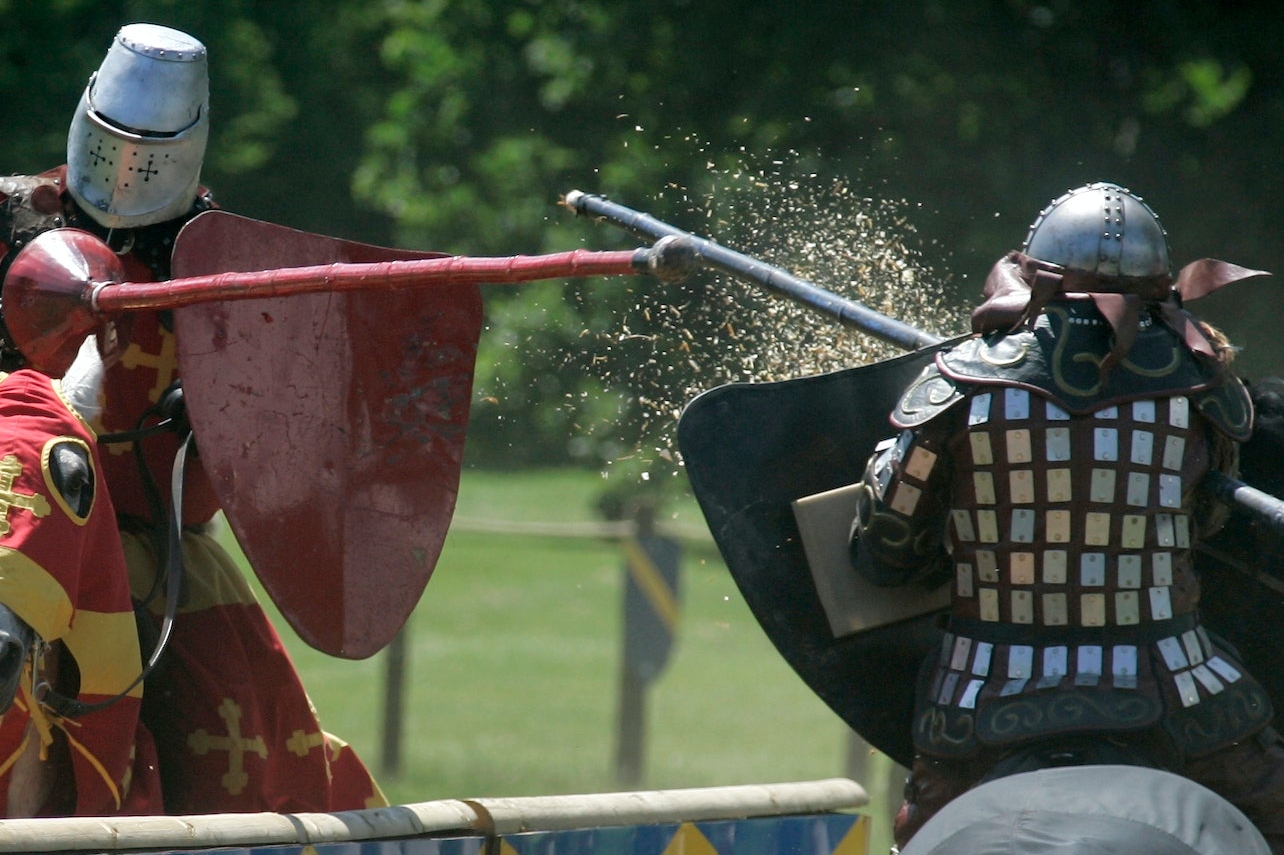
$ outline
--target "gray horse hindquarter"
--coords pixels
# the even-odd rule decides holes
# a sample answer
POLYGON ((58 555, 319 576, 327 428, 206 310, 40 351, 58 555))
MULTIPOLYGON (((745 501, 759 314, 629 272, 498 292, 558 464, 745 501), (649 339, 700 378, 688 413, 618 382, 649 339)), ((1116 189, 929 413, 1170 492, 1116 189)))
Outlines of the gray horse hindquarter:
POLYGON ((1125 766, 1082 766, 1049 769, 1012 775, 975 788, 944 807, 901 849, 901 855, 1134 855, 1272 855, 1263 837, 1240 811, 1208 789, 1188 779, 1153 769, 1125 766))

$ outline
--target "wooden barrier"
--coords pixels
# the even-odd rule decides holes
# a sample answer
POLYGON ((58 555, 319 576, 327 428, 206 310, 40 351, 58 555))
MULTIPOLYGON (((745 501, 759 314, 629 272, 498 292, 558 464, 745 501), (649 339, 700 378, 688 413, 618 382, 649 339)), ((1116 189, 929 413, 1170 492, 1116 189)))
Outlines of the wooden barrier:
POLYGON ((0 820, 0 853, 137 851, 198 852, 223 847, 287 846, 429 837, 494 837, 520 833, 830 813, 860 808, 869 801, 863 788, 849 779, 839 778, 805 782, 562 796, 435 801, 348 812, 280 814, 269 813, 178 816, 45 818, 0 820))

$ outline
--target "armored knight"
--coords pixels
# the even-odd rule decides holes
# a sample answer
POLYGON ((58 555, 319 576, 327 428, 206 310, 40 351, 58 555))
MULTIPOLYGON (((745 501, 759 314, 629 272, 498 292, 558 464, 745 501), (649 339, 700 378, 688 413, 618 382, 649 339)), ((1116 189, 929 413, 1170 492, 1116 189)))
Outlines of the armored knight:
POLYGON ((1218 526, 1219 508, 1200 488, 1209 468, 1234 473, 1239 444, 1252 432, 1253 407, 1241 382, 1226 369, 1231 350, 1221 335, 1186 312, 1183 303, 1256 272, 1206 258, 1171 276, 1166 233, 1143 199, 1114 184, 1092 183, 1059 197, 1033 222, 1022 250, 1002 257, 986 279, 984 303, 973 313, 974 337, 941 352, 905 392, 890 417, 899 435, 881 444, 868 463, 852 533, 856 570, 878 585, 902 585, 942 579, 952 587, 952 603, 941 647, 920 672, 912 730, 916 754, 895 833, 901 845, 942 805, 981 781, 1034 765, 1107 762, 1151 765, 1179 772, 1222 794, 1255 821, 1279 852, 1284 837, 1284 754, 1271 727, 1271 700, 1230 651, 1200 624, 1193 548, 1218 526))
MULTIPOLYGON (((382 805, 387 802, 358 757, 343 741, 323 732, 285 648, 241 572, 206 527, 220 507, 200 459, 185 468, 181 504, 184 597, 164 659, 145 684, 144 715, 157 744, 168 812, 345 810, 382 805), (246 748, 219 749, 228 732, 242 737, 246 748)), ((38 175, 0 177, 0 277, 21 248, 45 230, 72 227, 98 235, 121 257, 127 282, 170 279, 175 237, 186 223, 215 204, 199 179, 209 131, 209 95, 206 47, 187 33, 151 24, 130 24, 119 30, 98 70, 89 79, 69 128, 66 164, 38 175)), ((103 452, 103 478, 116 508, 135 601, 161 627, 165 609, 163 559, 169 500, 155 489, 156 482, 168 484, 180 441, 172 432, 136 440, 137 454, 128 443, 113 443, 103 452)), ((102 359, 93 377, 67 377, 65 382, 101 383, 101 410, 94 422, 99 434, 126 432, 180 415, 181 408, 161 411, 179 376, 169 313, 136 313, 97 336, 102 359)), ((0 344, 0 370, 22 367, 23 355, 5 337, 0 344)))

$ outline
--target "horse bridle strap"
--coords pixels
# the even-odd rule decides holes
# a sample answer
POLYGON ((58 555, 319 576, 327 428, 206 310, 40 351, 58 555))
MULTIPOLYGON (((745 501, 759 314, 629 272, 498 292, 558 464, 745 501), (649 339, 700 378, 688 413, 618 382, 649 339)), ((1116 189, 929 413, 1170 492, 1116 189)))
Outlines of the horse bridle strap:
MULTIPOLYGON (((158 639, 153 650, 141 672, 129 685, 115 696, 93 703, 86 703, 59 693, 49 685, 38 699, 56 714, 65 718, 76 718, 90 712, 106 708, 123 698, 150 675, 160 660, 171 637, 181 595, 183 568, 181 545, 182 524, 181 519, 184 476, 187 455, 192 439, 191 429, 185 426, 176 428, 169 429, 177 429, 181 436, 171 475, 171 504, 169 508, 165 557, 165 609, 158 639)), ((101 441, 128 441, 155 431, 150 429, 100 436, 101 441)))

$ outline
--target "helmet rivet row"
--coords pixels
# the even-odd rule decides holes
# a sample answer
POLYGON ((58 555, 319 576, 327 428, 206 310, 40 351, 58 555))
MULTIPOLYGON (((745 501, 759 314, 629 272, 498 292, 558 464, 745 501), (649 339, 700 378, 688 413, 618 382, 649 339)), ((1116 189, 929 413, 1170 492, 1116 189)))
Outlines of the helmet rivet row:
POLYGON ((1170 273, 1166 236, 1153 211, 1129 191, 1115 184, 1096 182, 1069 191, 1046 207, 1031 226, 1023 250, 1033 258, 1069 269, 1108 279, 1121 278, 1148 278, 1170 273))

